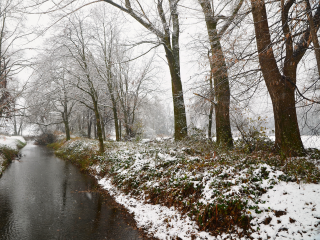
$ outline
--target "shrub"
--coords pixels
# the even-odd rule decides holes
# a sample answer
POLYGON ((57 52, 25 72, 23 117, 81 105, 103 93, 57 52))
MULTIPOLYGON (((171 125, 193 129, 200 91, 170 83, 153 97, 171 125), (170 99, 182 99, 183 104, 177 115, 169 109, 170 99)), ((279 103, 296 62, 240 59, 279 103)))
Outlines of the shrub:
POLYGON ((37 145, 47 145, 55 142, 56 140, 56 136, 52 133, 44 133, 42 134, 36 138, 35 143, 37 145))

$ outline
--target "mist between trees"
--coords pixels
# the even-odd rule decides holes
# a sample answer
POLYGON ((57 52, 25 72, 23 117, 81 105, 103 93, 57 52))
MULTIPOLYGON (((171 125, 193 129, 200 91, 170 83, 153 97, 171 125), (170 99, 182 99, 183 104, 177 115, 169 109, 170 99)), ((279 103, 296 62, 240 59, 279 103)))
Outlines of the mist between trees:
POLYGON ((1 114, 3 130, 12 128, 15 134, 21 134, 24 126, 35 125, 40 132, 45 133, 56 131, 64 132, 68 141, 71 134, 98 139, 103 153, 103 141, 113 135, 116 141, 161 136, 174 136, 176 141, 196 135, 214 139, 218 146, 232 148, 234 136, 245 139, 256 135, 275 133, 274 150, 289 156, 296 156, 305 153, 300 134, 315 135, 319 133, 319 91, 320 53, 319 45, 320 3, 315 0, 292 1, 238 0, 223 1, 213 0, 158 0, 90 1, 62 0, 57 3, 52 1, 32 1, 6 0, 0 4, 1 32, 0 38, 1 114), (21 39, 31 40, 29 36, 44 39, 43 44, 33 59, 28 59, 20 53, 29 51, 21 39), (24 26, 24 20, 34 15, 43 17, 45 21, 37 31, 28 29, 24 26), (23 86, 16 84, 21 76, 16 73, 27 67, 34 71, 23 86), (170 78, 172 103, 168 106, 162 83, 166 77, 170 78), (266 110, 261 116, 256 114, 255 106, 261 100, 260 106, 266 109, 271 98, 272 111, 266 120, 266 110), (187 72, 192 72, 190 79, 184 79, 187 72))

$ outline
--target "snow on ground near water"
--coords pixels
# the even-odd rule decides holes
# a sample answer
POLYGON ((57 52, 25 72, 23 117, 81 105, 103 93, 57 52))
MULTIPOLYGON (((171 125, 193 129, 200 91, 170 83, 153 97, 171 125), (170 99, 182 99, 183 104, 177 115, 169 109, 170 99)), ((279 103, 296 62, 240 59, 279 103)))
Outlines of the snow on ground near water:
MULTIPOLYGON (((21 136, 8 136, 0 135, 0 145, 4 145, 13 149, 18 150, 17 144, 20 143, 16 140, 22 141, 20 142, 26 143, 25 139, 21 136)), ((3 163, 5 160, 1 154, 0 155, 0 176, 4 168, 3 163)))
MULTIPOLYGON (((257 204, 263 212, 259 214, 252 212, 253 219, 251 222, 253 228, 258 231, 250 235, 255 239, 260 239, 264 240, 271 239, 292 239, 315 240, 320 239, 320 184, 302 184, 281 182, 261 196, 262 203, 257 204), (265 224, 265 221, 269 218, 270 223, 265 224), (275 216, 278 210, 281 216, 275 216)), ((135 199, 118 191, 106 177, 98 181, 115 199, 119 203, 125 206, 134 216, 139 228, 147 229, 147 232, 160 239, 176 239, 176 237, 191 240, 193 235, 198 239, 206 239, 210 240, 223 239, 230 239, 230 235, 224 234, 217 237, 212 237, 209 233, 198 231, 198 225, 188 217, 184 217, 173 208, 168 208, 163 206, 147 204, 144 201, 135 199)), ((233 235, 231 239, 240 239, 233 235)))
MULTIPOLYGON (((303 184, 281 182, 261 196, 259 206, 261 213, 249 212, 253 217, 252 223, 252 228, 258 230, 250 236, 254 239, 260 239, 264 240, 271 239, 287 239, 320 240, 320 184, 303 184)), ((164 206, 145 203, 142 196, 141 200, 135 199, 118 191, 116 187, 112 185, 110 179, 104 178, 98 181, 115 199, 119 203, 123 205, 134 215, 138 227, 144 229, 149 233, 159 239, 175 239, 178 237, 182 239, 206 239, 210 240, 223 239, 240 239, 233 235, 232 236, 225 234, 215 237, 206 232, 199 231, 197 224, 188 217, 182 216, 178 211, 173 208, 168 208, 164 206)), ((316 148, 320 149, 320 137, 306 136, 302 136, 302 140, 304 144, 305 148, 316 148)), ((100 167, 93 166, 92 169, 96 168, 96 172, 100 172, 100 167)), ((208 174, 205 171, 204 175, 208 174)), ((169 159, 162 159, 164 161, 169 159)), ((247 238, 240 238, 242 240, 247 238)))
MULTIPOLYGON (((158 205, 147 204, 140 200, 137 200, 116 190, 116 187, 111 184, 111 181, 106 178, 102 178, 97 182, 112 195, 118 203, 122 204, 129 212, 133 214, 139 228, 146 229, 148 233, 153 235, 154 237, 165 240, 173 239, 177 239, 177 237, 184 240, 198 239, 209 240, 213 240, 228 239, 228 234, 223 234, 222 236, 214 237, 208 233, 203 231, 198 231, 198 227, 195 221, 193 221, 188 217, 181 216, 181 214, 172 207, 170 208, 164 206, 158 205), (192 234, 195 238, 192 238, 192 234)), ((245 240, 245 238, 241 238, 241 240, 245 240)))
POLYGON ((18 145, 18 141, 20 141, 24 143, 26 143, 25 139, 21 136, 8 136, 0 135, 0 145, 6 145, 8 147, 18 150, 17 143, 18 145))

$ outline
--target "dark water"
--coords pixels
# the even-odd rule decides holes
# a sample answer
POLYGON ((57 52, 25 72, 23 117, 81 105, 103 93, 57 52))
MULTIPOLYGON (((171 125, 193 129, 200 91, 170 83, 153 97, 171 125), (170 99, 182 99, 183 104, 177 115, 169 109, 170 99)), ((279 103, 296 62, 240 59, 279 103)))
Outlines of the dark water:
POLYGON ((4 173, 0 180, 0 239, 10 239, 21 240, 25 239, 36 240, 65 239, 142 239, 138 231, 128 225, 128 221, 123 214, 119 211, 111 198, 102 195, 96 191, 96 185, 92 178, 80 173, 78 169, 71 164, 55 157, 49 149, 29 144, 21 151, 23 156, 20 161, 14 161, 4 173))

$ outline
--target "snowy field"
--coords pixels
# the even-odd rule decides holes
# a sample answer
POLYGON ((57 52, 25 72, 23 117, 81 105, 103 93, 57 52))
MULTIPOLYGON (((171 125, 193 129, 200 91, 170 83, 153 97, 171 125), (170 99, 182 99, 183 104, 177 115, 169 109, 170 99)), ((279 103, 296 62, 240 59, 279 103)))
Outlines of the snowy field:
MULTIPOLYGON (((198 206, 200 212, 223 198, 227 199, 240 200, 246 203, 246 215, 250 217, 251 239, 292 239, 315 240, 320 239, 320 184, 306 183, 297 176, 296 180, 283 181, 289 177, 278 168, 269 165, 265 162, 251 165, 246 163, 248 159, 240 159, 230 165, 216 165, 212 167, 212 163, 220 161, 224 157, 227 161, 235 157, 224 156, 200 159, 196 156, 185 155, 185 148, 166 146, 166 150, 161 146, 153 145, 145 140, 141 143, 115 143, 119 148, 114 150, 111 146, 107 151, 107 155, 98 159, 99 163, 90 167, 102 187, 107 190, 115 199, 119 203, 125 206, 134 216, 138 227, 143 229, 152 236, 161 239, 213 239, 239 239, 243 240, 249 238, 241 236, 242 228, 235 228, 232 232, 213 235, 207 231, 201 231, 198 223, 192 216, 191 218, 174 207, 167 207, 163 204, 150 204, 150 191, 167 192, 168 199, 174 191, 185 186, 193 185, 195 190, 201 185, 200 197, 194 204, 198 206), (126 182, 131 182, 132 188, 130 187, 128 192, 125 187, 126 182), (103 172, 111 172, 113 177, 103 174, 103 172), (260 192, 255 189, 262 189, 264 194, 260 192), (153 178, 154 174, 159 176, 153 178)), ((75 141, 64 148, 73 149, 73 152, 81 152, 87 148, 94 148, 93 142, 75 141)), ((302 138, 306 148, 320 148, 320 138, 304 136, 302 138)), ((181 204, 190 204, 193 199, 188 196, 181 199, 181 204)), ((300 158, 293 158, 289 161, 296 161, 299 165, 300 158)), ((320 164, 320 159, 313 160, 316 164, 320 164)))

